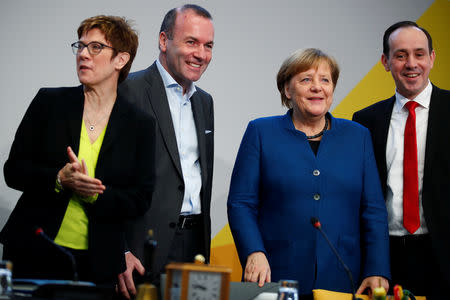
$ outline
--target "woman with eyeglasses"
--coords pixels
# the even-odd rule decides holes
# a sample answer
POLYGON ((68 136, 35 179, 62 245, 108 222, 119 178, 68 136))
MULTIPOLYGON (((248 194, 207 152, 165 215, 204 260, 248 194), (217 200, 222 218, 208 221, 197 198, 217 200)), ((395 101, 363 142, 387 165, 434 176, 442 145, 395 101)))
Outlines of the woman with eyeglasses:
POLYGON ((78 41, 71 45, 76 58, 76 70, 81 85, 77 87, 51 88, 40 89, 28 109, 16 133, 9 157, 4 166, 5 181, 10 187, 23 192, 7 223, 0 234, 0 240, 4 247, 3 259, 11 260, 14 265, 13 277, 18 278, 77 279, 114 285, 118 275, 125 270, 125 245, 123 224, 127 220, 145 213, 150 204, 153 187, 154 137, 154 120, 134 108, 117 91, 118 84, 126 78, 138 48, 138 36, 125 19, 112 16, 97 16, 84 20, 78 28, 78 41), (75 257, 75 267, 71 263, 70 255, 75 257), (43 238, 42 230, 50 240, 43 238))

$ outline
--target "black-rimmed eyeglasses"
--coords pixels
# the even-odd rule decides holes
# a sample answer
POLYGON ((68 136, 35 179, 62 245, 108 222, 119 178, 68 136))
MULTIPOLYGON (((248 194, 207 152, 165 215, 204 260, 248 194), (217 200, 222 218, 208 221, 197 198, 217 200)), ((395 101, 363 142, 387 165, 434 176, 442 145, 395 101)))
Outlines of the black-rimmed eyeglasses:
POLYGON ((114 48, 104 44, 97 42, 94 41, 87 44, 82 43, 84 42, 79 41, 72 44, 71 45, 72 50, 74 54, 75 55, 76 55, 82 52, 86 46, 90 55, 96 55, 100 53, 104 48, 109 48, 113 50, 115 50, 114 48))

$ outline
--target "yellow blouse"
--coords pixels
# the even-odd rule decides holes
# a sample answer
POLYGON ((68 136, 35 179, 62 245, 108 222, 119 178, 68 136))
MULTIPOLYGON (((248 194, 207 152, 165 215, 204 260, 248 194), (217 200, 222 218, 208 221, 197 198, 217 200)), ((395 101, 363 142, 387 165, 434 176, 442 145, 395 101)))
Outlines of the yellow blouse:
MULTIPOLYGON (((75 194, 69 199, 69 203, 64 217, 54 242, 62 246, 74 249, 83 250, 88 249, 88 219, 84 207, 85 203, 94 203, 97 199, 98 195, 90 197, 83 197, 75 194)), ((80 141, 78 159, 80 162, 84 158, 88 169, 88 173, 90 177, 95 177, 95 170, 99 154, 106 130, 107 125, 95 142, 91 144, 86 128, 83 120, 81 128, 80 141)))

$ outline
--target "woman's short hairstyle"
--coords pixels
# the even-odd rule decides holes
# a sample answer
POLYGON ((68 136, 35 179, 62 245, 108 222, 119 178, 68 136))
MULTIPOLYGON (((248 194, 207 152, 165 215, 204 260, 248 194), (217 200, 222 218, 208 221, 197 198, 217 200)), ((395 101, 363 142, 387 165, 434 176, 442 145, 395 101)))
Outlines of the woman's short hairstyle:
POLYGON ((333 85, 333 89, 336 87, 340 71, 339 67, 335 59, 318 49, 313 48, 309 48, 304 50, 298 50, 291 54, 282 64, 277 75, 277 86, 281 96, 282 105, 288 108, 292 108, 292 102, 286 97, 285 90, 285 85, 288 84, 292 77, 293 77, 299 73, 306 71, 312 68, 316 68, 323 62, 327 62, 330 68, 333 85))
POLYGON ((89 31, 95 28, 99 29, 105 36, 106 41, 110 43, 115 50, 112 57, 114 58, 119 52, 129 52, 130 58, 126 65, 120 70, 118 81, 120 83, 126 79, 131 68, 132 63, 136 55, 138 46, 138 39, 137 32, 132 28, 130 20, 126 20, 124 17, 99 15, 83 20, 77 31, 79 39, 89 31))

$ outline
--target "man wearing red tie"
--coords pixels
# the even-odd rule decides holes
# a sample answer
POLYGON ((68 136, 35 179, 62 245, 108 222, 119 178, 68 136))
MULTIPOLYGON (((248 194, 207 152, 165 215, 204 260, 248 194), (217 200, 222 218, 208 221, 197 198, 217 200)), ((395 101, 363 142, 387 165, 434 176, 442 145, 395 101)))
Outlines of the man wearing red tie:
POLYGON ((394 96, 386 100, 378 102, 354 114, 353 120, 365 126, 371 131, 375 154, 388 212, 391 258, 392 286, 399 284, 417 295, 442 296, 442 290, 450 284, 450 102, 450 91, 440 89, 429 82, 429 73, 433 66, 436 55, 432 46, 432 39, 429 33, 414 22, 402 21, 391 26, 384 32, 381 61, 387 71, 391 73, 396 85, 396 92, 394 96))

